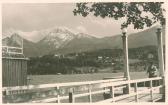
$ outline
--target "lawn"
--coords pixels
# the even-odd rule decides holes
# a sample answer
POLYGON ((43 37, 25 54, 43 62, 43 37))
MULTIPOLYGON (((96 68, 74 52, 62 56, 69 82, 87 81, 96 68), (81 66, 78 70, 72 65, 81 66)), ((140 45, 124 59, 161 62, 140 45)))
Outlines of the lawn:
MULTIPOLYGON (((30 84, 34 84, 32 85, 38 84, 42 84, 55 83, 59 83, 74 82, 88 81, 101 80, 105 77, 110 77, 123 76, 123 73, 95 73, 93 74, 76 74, 60 75, 29 75, 30 79, 30 84)), ((147 78, 147 74, 144 72, 130 72, 130 75, 131 79, 147 78)))

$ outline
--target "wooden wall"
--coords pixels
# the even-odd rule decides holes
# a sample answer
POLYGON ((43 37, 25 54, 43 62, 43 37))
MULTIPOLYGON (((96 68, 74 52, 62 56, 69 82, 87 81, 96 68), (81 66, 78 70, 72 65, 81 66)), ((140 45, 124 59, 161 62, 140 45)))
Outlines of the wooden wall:
POLYGON ((16 86, 20 86, 27 85, 27 60, 25 59, 19 59, 15 58, 17 59, 2 58, 2 85, 3 87, 16 86))

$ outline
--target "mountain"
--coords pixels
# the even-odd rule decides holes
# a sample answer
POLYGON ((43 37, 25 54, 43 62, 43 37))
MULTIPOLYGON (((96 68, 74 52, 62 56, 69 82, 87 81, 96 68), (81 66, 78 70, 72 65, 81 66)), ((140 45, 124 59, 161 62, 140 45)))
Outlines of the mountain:
MULTIPOLYGON (((76 52, 89 51, 103 49, 115 49, 122 48, 122 39, 121 35, 115 35, 115 36, 100 38, 94 38, 96 37, 90 38, 85 37, 83 38, 76 38, 71 41, 65 46, 59 49, 51 51, 53 52, 51 53, 67 53, 76 52)), ((128 47, 130 48, 134 48, 148 46, 156 46, 157 44, 157 40, 156 31, 157 31, 156 27, 152 27, 152 28, 136 33, 135 33, 128 35, 128 47)), ((165 43, 165 28, 163 28, 163 43, 165 43)), ((86 36, 88 35, 83 35, 86 36)))
POLYGON ((91 36, 83 33, 80 33, 75 36, 77 37, 75 37, 64 46, 63 46, 60 48, 56 50, 54 50, 51 52, 52 54, 56 52, 59 53, 67 53, 78 52, 87 51, 94 50, 96 45, 97 45, 96 42, 98 40, 100 40, 98 38, 94 37, 91 36))
POLYGON ((47 37, 45 37, 37 43, 40 45, 45 45, 52 48, 57 48, 55 49, 59 48, 64 45, 70 41, 74 38, 75 38, 75 34, 66 29, 62 28, 56 28, 58 29, 54 29, 49 32, 46 36, 47 37))
MULTIPOLYGON (((41 55, 45 55, 45 54, 58 52, 58 50, 63 48, 63 49, 67 48, 71 48, 73 47, 68 47, 68 45, 72 42, 79 41, 81 40, 80 44, 83 40, 83 42, 87 41, 84 39, 92 39, 93 42, 94 37, 92 37, 92 36, 81 33, 79 34, 75 34, 69 30, 65 28, 59 27, 60 28, 55 28, 51 30, 50 31, 46 36, 47 37, 45 37, 37 43, 37 45, 41 53, 41 55)), ((73 43, 72 46, 74 46, 73 43)))
POLYGON ((36 43, 29 41, 25 39, 23 39, 23 52, 26 57, 34 57, 42 55, 41 54, 41 51, 40 53, 39 48, 36 43))
MULTIPOLYGON (((54 28, 47 30, 43 31, 43 33, 42 32, 38 32, 37 34, 45 36, 44 38, 37 42, 32 42, 24 38, 23 39, 24 52, 25 56, 29 57, 40 56, 46 55, 52 52, 54 53, 56 53, 52 51, 55 50, 56 50, 57 53, 57 50, 63 48, 63 47, 68 45, 68 43, 73 42, 75 40, 83 40, 84 43, 86 41, 83 39, 92 39, 92 43, 95 37, 93 37, 89 35, 83 33, 75 34, 68 29, 64 27, 57 27, 59 28, 54 28)), ((23 32, 21 32, 17 31, 16 34, 13 30, 11 31, 9 36, 3 39, 3 45, 13 46, 18 47, 22 47, 17 45, 13 42, 15 42, 18 40, 14 40, 18 37, 22 36, 23 32)))
MULTIPOLYGON (((55 54, 59 53, 64 54, 76 52, 91 51, 102 49, 121 49, 122 47, 122 40, 121 35, 117 35, 109 37, 99 38, 94 37, 91 35, 86 34, 84 33, 80 33, 76 34, 68 29, 58 27, 60 28, 54 28, 41 33, 45 37, 39 41, 35 43, 36 42, 32 42, 26 39, 23 39, 24 52, 25 56, 29 57, 34 56, 40 56, 50 54, 55 54)), ((152 27, 152 28, 145 30, 141 32, 135 33, 128 35, 128 47, 130 48, 134 48, 153 45, 157 45, 156 31, 156 27, 152 27)), ((3 45, 12 45, 16 46, 16 44, 18 44, 17 40, 20 38, 16 36, 22 36, 18 34, 23 34, 21 33, 13 33, 11 36, 11 38, 7 37, 3 39, 3 45), (16 41, 12 41, 13 40, 14 40, 16 41)), ((164 27, 163 34, 163 39, 165 39, 165 29, 164 27)), ((163 43, 165 43, 165 40, 163 40, 163 43)))
MULTIPOLYGON (((128 38, 128 44, 130 48, 140 47, 145 46, 153 45, 157 45, 157 38, 156 31, 157 31, 156 27, 153 27, 151 28, 138 33, 131 34, 128 38)), ((164 26, 162 33, 163 31, 163 42, 165 45, 165 28, 164 26)))
POLYGON ((56 50, 52 52, 65 53, 79 52, 88 51, 92 51, 102 49, 110 49, 119 48, 118 46, 119 42, 117 42, 119 38, 120 41, 120 37, 116 36, 114 36, 112 37, 99 38, 93 37, 84 37, 76 38, 71 41, 65 46, 57 50, 56 50))
POLYGON ((8 46, 22 47, 22 38, 19 34, 15 33, 14 34, 13 33, 11 37, 7 37, 2 40, 2 44, 5 46, 9 45, 8 46))

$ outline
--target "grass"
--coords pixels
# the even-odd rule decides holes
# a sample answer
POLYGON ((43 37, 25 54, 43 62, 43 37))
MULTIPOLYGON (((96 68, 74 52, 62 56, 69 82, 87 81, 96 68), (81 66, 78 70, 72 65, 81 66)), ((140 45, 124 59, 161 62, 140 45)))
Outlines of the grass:
MULTIPOLYGON (((29 76, 31 80, 30 79, 30 84, 36 85, 39 84, 57 83, 75 82, 88 81, 101 80, 105 77, 111 77, 122 76, 125 74, 121 73, 95 73, 93 74, 76 74, 60 75, 29 75, 29 76)), ((131 79, 134 79, 147 78, 147 74, 144 72, 130 72, 130 75, 131 79)))

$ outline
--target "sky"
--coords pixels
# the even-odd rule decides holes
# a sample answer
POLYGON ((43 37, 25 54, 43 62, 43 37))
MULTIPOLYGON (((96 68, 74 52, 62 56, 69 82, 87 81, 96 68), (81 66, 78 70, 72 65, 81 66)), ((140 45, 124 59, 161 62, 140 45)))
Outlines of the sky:
MULTIPOLYGON (((112 36, 114 35, 121 34, 121 30, 120 27, 122 22, 124 22, 124 19, 116 20, 110 19, 112 18, 107 18, 103 19, 99 17, 95 17, 91 15, 86 16, 88 17, 83 17, 79 15, 75 16, 74 15, 72 11, 75 9, 75 4, 73 3, 37 3, 39 4, 31 3, 24 3, 26 4, 20 3, 16 4, 12 3, 13 4, 3 4, 2 7, 2 28, 3 33, 4 33, 10 30, 18 30, 26 33, 30 33, 43 30, 48 29, 55 27, 66 27, 74 32, 79 33, 85 33, 98 37, 112 36)), ((35 39, 37 40, 41 37, 36 34, 32 34, 28 35, 28 34, 24 36, 27 37, 31 40, 35 39)), ((132 26, 131 26, 129 27, 128 28, 128 34, 137 32, 142 30, 134 30, 132 26)))

